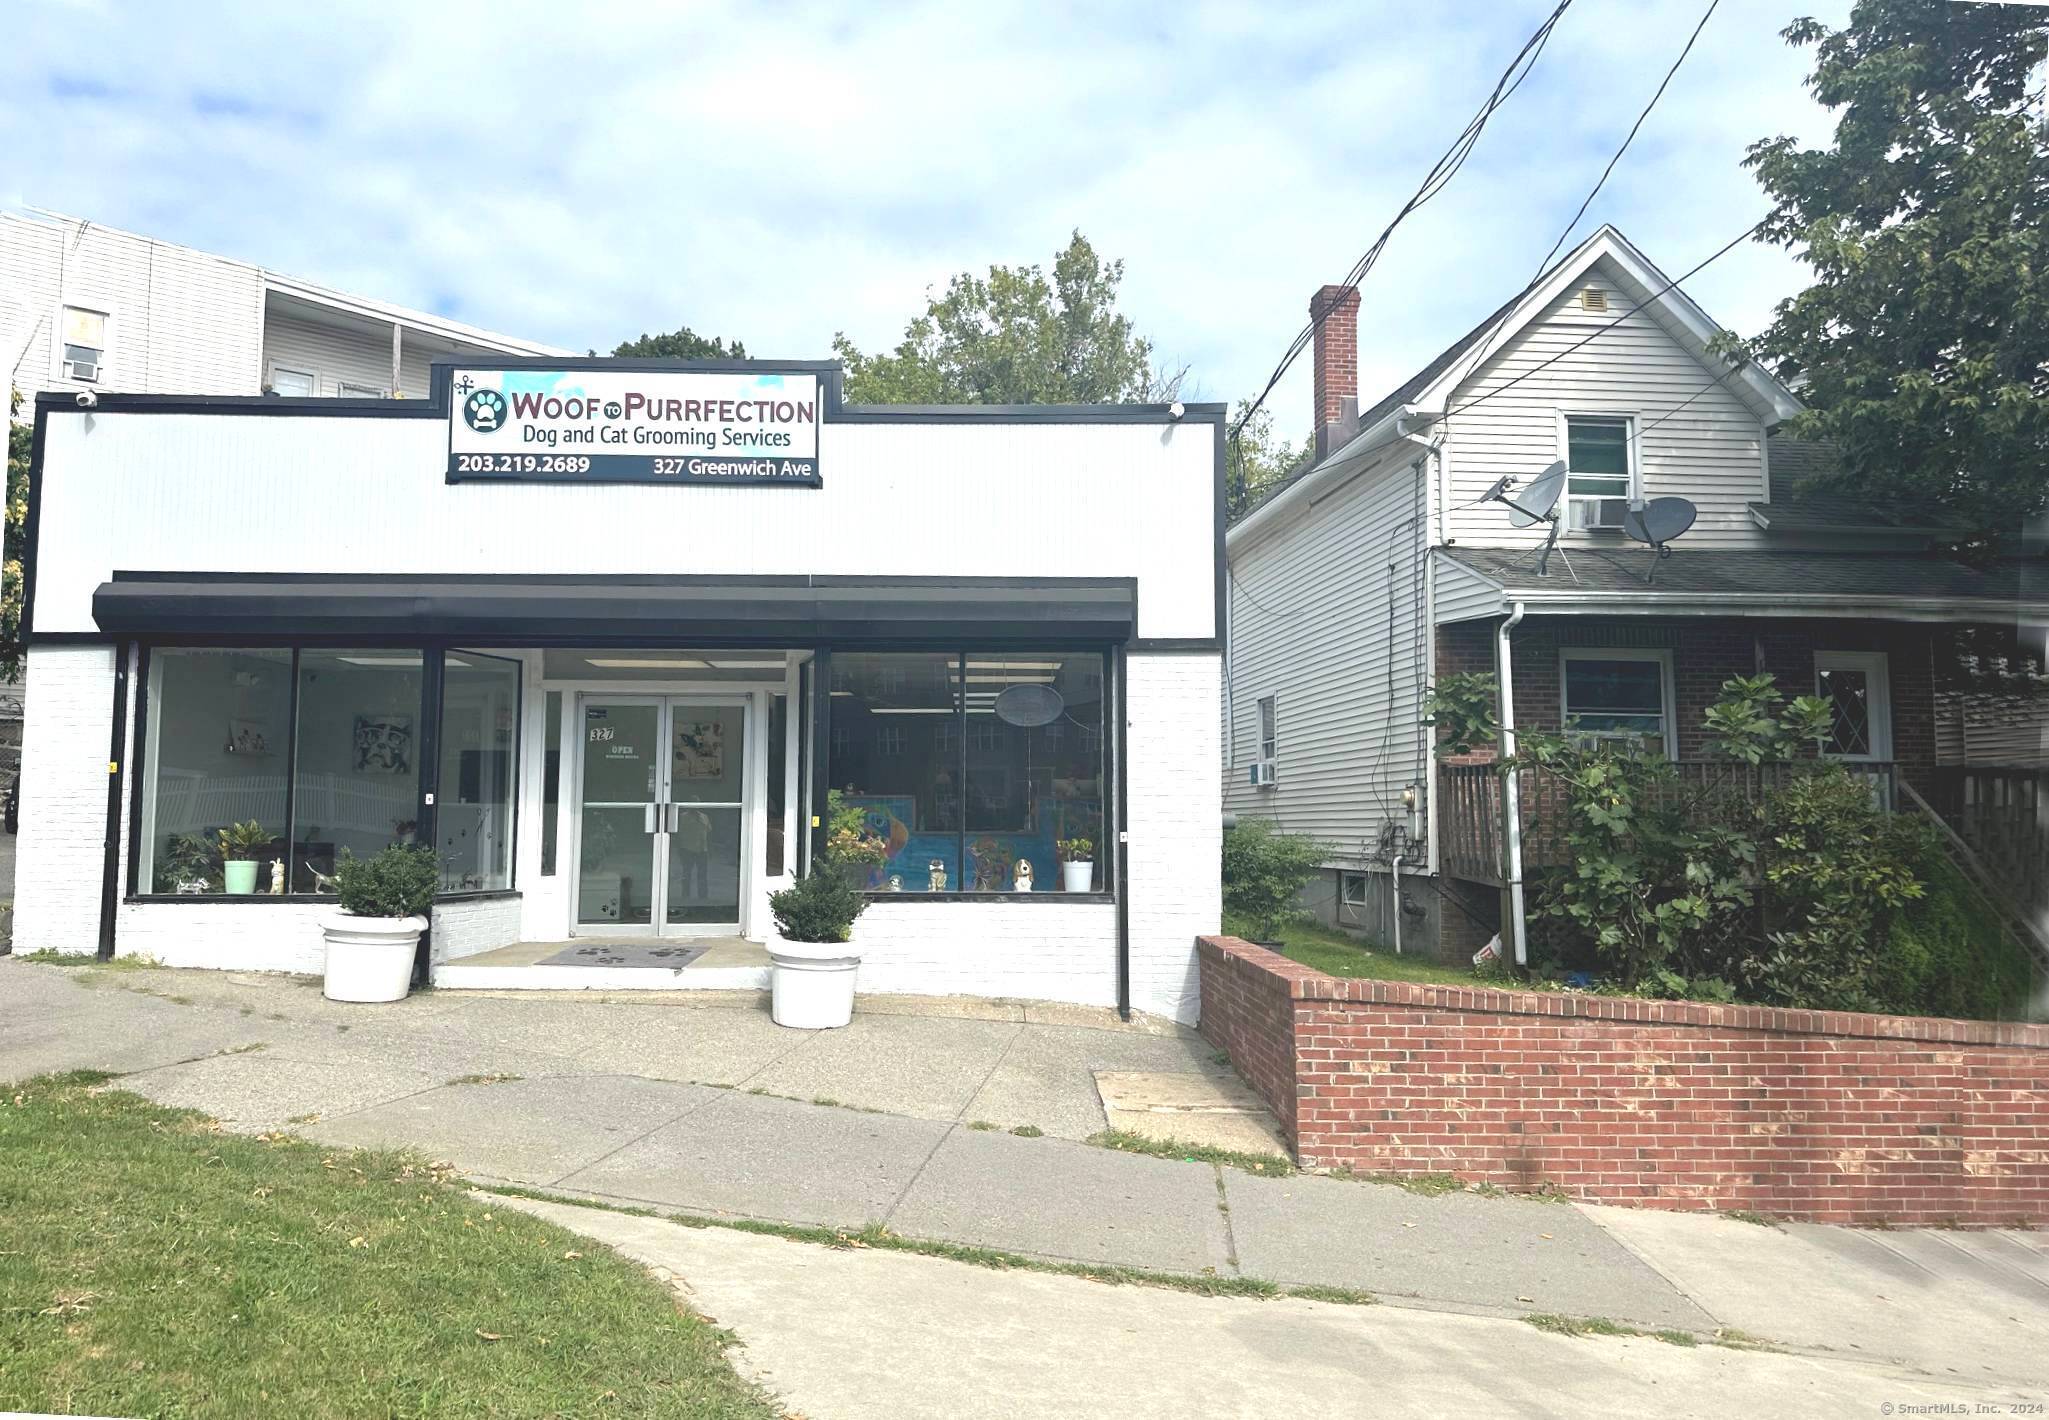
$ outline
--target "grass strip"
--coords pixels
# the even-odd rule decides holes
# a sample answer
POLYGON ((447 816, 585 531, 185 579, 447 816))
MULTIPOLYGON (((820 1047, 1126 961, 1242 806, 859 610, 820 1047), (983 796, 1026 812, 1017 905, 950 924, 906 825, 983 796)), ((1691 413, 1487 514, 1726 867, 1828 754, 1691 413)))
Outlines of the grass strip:
POLYGON ((704 1417, 708 1420, 770 1420, 778 1409, 734 1373, 724 1354, 727 1334, 679 1306, 669 1288, 643 1268, 552 1223, 474 1200, 450 1169, 403 1153, 325 1148, 284 1133, 236 1135, 198 1113, 165 1108, 106 1086, 105 1072, 81 1072, 18 1083, 0 1096, 0 1410, 210 1418, 289 1413, 297 1420, 376 1415, 483 1417, 519 1415, 704 1417))

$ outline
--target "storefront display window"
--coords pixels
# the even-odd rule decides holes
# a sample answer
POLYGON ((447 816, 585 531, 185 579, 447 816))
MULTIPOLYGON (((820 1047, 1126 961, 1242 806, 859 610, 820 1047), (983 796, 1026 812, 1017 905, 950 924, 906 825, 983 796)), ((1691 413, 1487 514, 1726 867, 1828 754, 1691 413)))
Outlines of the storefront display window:
POLYGON ((1104 657, 1096 652, 846 654, 833 657, 829 781, 844 804, 862 809, 885 857, 862 875, 870 891, 982 893, 1060 891, 1058 844, 1065 839, 1100 843, 1104 829, 1104 657))
POLYGON ((448 653, 445 659, 440 744, 439 803, 435 814, 443 892, 488 891, 510 888, 512 877, 516 735, 522 666, 516 661, 464 651, 448 653))
POLYGON ((940 653, 837 654, 831 661, 831 753, 827 783, 841 793, 844 804, 864 809, 870 835, 881 842, 884 858, 866 869, 863 884, 873 890, 958 891, 961 817, 958 755, 940 746, 939 730, 958 715, 957 656, 940 653))
POLYGON ((289 650, 163 650, 154 652, 149 669, 144 786, 139 805, 137 884, 143 892, 214 895, 226 891, 220 834, 239 825, 249 844, 234 851, 246 861, 257 861, 258 887, 268 890, 272 862, 281 857, 285 824, 293 658, 289 650))
POLYGON ((414 843, 418 831, 420 722, 423 657, 417 650, 306 650, 300 652, 292 790, 293 891, 328 891, 335 864, 344 848, 358 858, 368 857, 391 843, 414 843))

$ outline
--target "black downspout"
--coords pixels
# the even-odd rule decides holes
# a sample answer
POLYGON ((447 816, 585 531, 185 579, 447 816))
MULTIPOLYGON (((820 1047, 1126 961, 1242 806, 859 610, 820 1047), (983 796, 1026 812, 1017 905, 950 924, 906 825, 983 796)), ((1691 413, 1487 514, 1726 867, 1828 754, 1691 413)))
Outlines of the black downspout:
POLYGON ((832 684, 832 652, 821 647, 813 656, 810 692, 810 745, 812 801, 809 807, 811 852, 807 871, 815 871, 823 864, 828 824, 827 810, 830 787, 830 708, 832 684))
POLYGON ((1127 763, 1127 653, 1125 645, 1119 643, 1114 652, 1114 683, 1116 781, 1115 786, 1115 890, 1117 907, 1117 995, 1119 1016, 1128 1022, 1132 1013, 1131 992, 1129 913, 1129 865, 1127 819, 1128 786, 1127 763))
MULTIPOLYGON (((445 648, 434 645, 423 650, 421 698, 421 734, 418 741, 419 799, 415 842, 424 843, 434 852, 438 871, 439 859, 437 814, 438 776, 440 761, 439 740, 445 664, 445 648)), ((432 912, 429 908, 429 927, 420 937, 414 965, 413 985, 426 986, 431 980, 432 912)))
POLYGON ((117 914, 119 898, 119 869, 123 775, 128 726, 127 711, 130 657, 134 643, 117 643, 114 648, 115 672, 107 769, 108 773, 101 905, 96 956, 101 961, 111 960, 115 952, 117 914))

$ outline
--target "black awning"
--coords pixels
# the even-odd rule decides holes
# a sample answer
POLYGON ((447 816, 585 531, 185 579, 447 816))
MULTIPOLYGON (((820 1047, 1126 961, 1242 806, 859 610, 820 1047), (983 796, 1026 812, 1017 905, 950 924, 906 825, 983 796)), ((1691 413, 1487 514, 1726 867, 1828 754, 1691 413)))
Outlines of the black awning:
POLYGON ((664 642, 811 645, 869 641, 1047 640, 1121 641, 1135 634, 1137 590, 1130 579, 601 576, 350 576, 120 572, 94 591, 93 618, 103 632, 140 638, 271 639, 283 645, 310 639, 461 640, 499 644, 642 644, 664 642))

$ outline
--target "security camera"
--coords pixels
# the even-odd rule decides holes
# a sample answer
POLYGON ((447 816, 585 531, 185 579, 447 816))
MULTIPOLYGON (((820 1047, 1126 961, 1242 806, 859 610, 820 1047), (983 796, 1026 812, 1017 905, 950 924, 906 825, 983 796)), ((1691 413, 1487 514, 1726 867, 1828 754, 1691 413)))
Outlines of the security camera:
POLYGON ((1180 419, 1185 415, 1186 409, 1185 404, 1177 400, 1170 404, 1169 411, 1170 417, 1176 420, 1180 419))
POLYGON ((75 403, 78 407, 88 409, 96 407, 98 402, 96 393, 90 390, 81 390, 75 396, 75 403))

